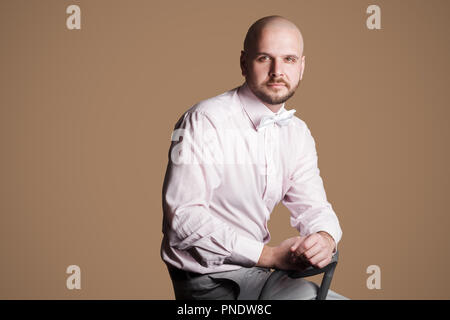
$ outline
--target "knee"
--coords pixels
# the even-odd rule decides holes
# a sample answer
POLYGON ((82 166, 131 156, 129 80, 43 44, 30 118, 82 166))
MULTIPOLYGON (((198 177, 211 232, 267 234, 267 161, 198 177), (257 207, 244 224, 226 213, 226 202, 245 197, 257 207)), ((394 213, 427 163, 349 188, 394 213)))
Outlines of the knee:
POLYGON ((269 279, 265 286, 261 295, 261 299, 284 300, 311 300, 316 299, 317 294, 319 286, 313 282, 306 280, 302 278, 290 278, 286 272, 281 272, 275 271, 273 275, 269 279))

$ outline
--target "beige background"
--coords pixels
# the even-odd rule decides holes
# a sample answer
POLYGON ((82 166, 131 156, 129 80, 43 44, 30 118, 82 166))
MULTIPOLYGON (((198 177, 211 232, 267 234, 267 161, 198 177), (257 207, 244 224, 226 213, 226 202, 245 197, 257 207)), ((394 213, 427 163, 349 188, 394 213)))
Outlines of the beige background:
MULTIPOLYGON (((246 31, 252 22, 265 15, 280 14, 292 20, 301 28, 305 41, 306 71, 298 91, 287 105, 308 123, 317 142, 319 165, 329 199, 339 217, 344 233, 340 246, 341 259, 332 284, 334 290, 353 299, 448 299, 450 280, 443 275, 450 269, 448 189, 449 185, 448 117, 450 60, 449 33, 450 1, 261 1, 199 1, 82 1, 68 0, 38 1, 0 0, 0 151, 0 299, 173 299, 171 281, 159 256, 162 217, 161 192, 171 131, 178 117, 194 103, 230 89, 242 83, 239 67, 239 54, 246 31), (366 28, 366 8, 371 4, 381 5, 382 30, 372 31, 366 28), (81 5, 82 30, 69 31, 66 27, 66 6, 81 5), (66 267, 72 264, 81 266, 82 290, 66 289, 66 267), (366 267, 373 264, 381 266, 381 290, 368 290, 366 267)), ((280 205, 274 210, 270 224, 273 245, 294 234, 287 209, 280 205)))

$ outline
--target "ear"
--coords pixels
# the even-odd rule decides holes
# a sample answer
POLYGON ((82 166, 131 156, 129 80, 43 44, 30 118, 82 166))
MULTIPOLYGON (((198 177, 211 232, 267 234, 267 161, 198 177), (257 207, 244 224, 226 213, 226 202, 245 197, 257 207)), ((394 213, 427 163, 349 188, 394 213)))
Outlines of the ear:
POLYGON ((240 64, 242 75, 245 76, 247 75, 248 68, 247 67, 246 58, 247 56, 245 51, 241 50, 240 60, 240 64))
POLYGON ((300 73, 300 80, 302 80, 303 75, 305 67, 305 56, 302 56, 301 68, 300 73))

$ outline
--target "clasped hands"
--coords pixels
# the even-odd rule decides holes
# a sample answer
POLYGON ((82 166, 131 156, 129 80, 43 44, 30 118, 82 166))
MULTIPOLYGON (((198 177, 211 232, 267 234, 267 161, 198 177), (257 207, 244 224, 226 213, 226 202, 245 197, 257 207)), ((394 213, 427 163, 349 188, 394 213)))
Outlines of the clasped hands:
POLYGON ((259 260, 257 266, 286 270, 293 270, 300 271, 312 266, 319 268, 323 268, 331 262, 333 252, 335 248, 335 243, 333 239, 328 233, 321 231, 304 237, 300 236, 289 238, 285 240, 275 247, 264 246, 264 247, 259 260))

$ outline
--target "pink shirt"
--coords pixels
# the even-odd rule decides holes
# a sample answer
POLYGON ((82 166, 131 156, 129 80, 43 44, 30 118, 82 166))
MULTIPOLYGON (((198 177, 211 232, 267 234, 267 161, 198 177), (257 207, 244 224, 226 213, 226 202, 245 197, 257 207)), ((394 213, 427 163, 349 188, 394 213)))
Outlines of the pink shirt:
MULTIPOLYGON (((274 207, 281 201, 291 213, 290 223, 303 236, 320 231, 327 231, 338 245, 342 232, 336 215, 327 199, 317 164, 318 160, 314 140, 305 122, 295 116, 284 126, 274 123, 261 129, 257 129, 262 117, 275 114, 263 104, 244 83, 242 86, 194 105, 179 120, 172 135, 172 142, 169 152, 169 159, 163 189, 163 239, 161 249, 162 259, 168 264, 180 269, 204 274, 254 266, 259 259, 263 246, 271 239, 267 224, 274 207)), ((277 114, 286 111, 284 104, 277 114)))

